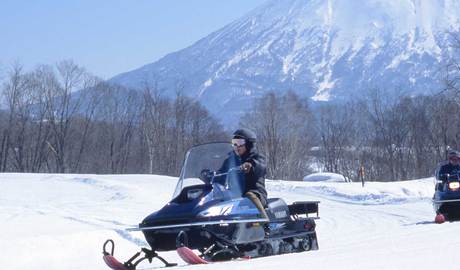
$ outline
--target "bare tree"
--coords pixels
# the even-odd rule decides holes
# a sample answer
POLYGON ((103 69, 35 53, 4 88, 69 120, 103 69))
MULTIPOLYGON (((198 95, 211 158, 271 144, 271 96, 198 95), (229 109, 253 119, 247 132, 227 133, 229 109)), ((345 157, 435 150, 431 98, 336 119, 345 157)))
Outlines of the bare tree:
POLYGON ((354 174, 359 166, 352 161, 359 158, 352 154, 358 147, 356 138, 357 136, 357 119, 359 115, 355 109, 356 107, 354 103, 350 102, 340 105, 332 104, 324 105, 319 108, 319 120, 317 121, 318 127, 317 127, 321 143, 321 154, 326 171, 340 173, 351 179, 355 176, 354 174))
MULTIPOLYGON (((26 95, 27 81, 24 74, 22 65, 15 63, 12 67, 8 75, 8 78, 3 87, 3 92, 6 102, 7 108, 7 118, 6 125, 3 130, 0 151, 0 167, 1 171, 6 171, 10 150, 12 150, 15 154, 16 160, 20 158, 19 147, 12 145, 13 130, 15 129, 16 119, 15 117, 22 106, 22 102, 26 95)), ((18 169, 23 171, 23 167, 18 169)), ((19 164, 19 167, 23 166, 19 164)))
POLYGON ((109 173, 125 173, 129 170, 128 166, 132 151, 133 142, 137 121, 139 117, 141 100, 137 92, 119 86, 104 84, 102 100, 99 110, 97 119, 101 122, 99 125, 104 128, 100 128, 97 134, 97 141, 102 155, 107 158, 108 163, 109 173))
POLYGON ((380 90, 376 90, 371 93, 369 101, 368 114, 371 125, 371 128, 374 133, 370 146, 372 147, 373 153, 379 158, 373 161, 377 166, 373 168, 380 171, 380 176, 387 175, 384 170, 388 170, 391 182, 401 178, 398 172, 401 172, 403 178, 406 173, 404 170, 404 153, 409 132, 405 108, 404 104, 397 104, 396 100, 400 100, 403 96, 389 95, 380 90))
POLYGON ((312 123, 313 119, 306 100, 302 100, 294 93, 290 92, 281 97, 277 96, 274 92, 270 92, 256 101, 253 111, 245 115, 242 119, 241 125, 249 128, 255 130, 259 138, 259 146, 262 152, 267 156, 268 164, 268 176, 272 178, 293 179, 297 179, 305 175, 309 170, 308 154, 309 150, 312 145, 313 132, 314 128, 312 123))
MULTIPOLYGON (((78 116, 83 110, 82 103, 87 102, 85 92, 80 91, 76 94, 77 90, 89 89, 94 87, 99 82, 94 77, 85 71, 84 68, 80 67, 71 61, 62 61, 56 65, 57 72, 50 82, 46 94, 47 102, 49 110, 47 116, 51 129, 51 136, 48 144, 54 159, 55 172, 63 173, 70 169, 69 164, 74 162, 65 160, 70 157, 70 154, 72 145, 69 139, 70 132, 78 116)), ((90 108, 88 117, 91 117, 94 111, 90 108)), ((83 144, 80 145, 80 152, 83 144)), ((81 135, 86 137, 86 134, 81 135)))
POLYGON ((167 134, 168 120, 171 110, 171 106, 167 99, 162 98, 157 88, 146 85, 144 92, 144 99, 142 110, 142 129, 147 143, 149 162, 149 173, 157 172, 161 173, 165 172, 164 168, 167 167, 167 160, 159 157, 164 157, 168 150, 167 134))

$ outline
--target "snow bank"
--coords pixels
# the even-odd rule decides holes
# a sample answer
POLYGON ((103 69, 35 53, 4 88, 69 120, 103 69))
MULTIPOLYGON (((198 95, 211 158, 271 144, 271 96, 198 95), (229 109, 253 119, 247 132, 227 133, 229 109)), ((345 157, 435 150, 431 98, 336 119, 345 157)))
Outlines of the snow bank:
POLYGON ((348 182, 344 176, 336 173, 323 172, 321 173, 315 173, 308 175, 303 178, 303 181, 312 182, 318 182, 322 181, 333 182, 348 182))
POLYGON ((363 188, 361 183, 331 182, 291 182, 276 180, 278 181, 267 181, 267 187, 269 192, 304 194, 305 198, 314 197, 326 198, 330 200, 340 201, 348 203, 361 204, 390 204, 422 200, 427 201, 431 199, 434 191, 433 178, 426 179, 396 182, 367 182, 363 188))

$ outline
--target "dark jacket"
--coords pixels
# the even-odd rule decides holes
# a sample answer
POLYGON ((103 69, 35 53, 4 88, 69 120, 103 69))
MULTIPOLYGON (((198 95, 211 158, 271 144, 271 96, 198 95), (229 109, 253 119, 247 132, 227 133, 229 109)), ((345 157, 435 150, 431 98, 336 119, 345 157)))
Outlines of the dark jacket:
POLYGON ((265 207, 267 204, 267 192, 265 186, 266 165, 266 161, 265 157, 257 152, 255 148, 252 148, 251 150, 241 157, 242 163, 247 162, 251 162, 252 166, 251 170, 245 176, 245 192, 251 191, 257 195, 265 207))
POLYGON ((440 180, 447 180, 447 174, 451 175, 455 175, 460 174, 460 165, 454 165, 449 162, 447 162, 447 163, 440 166, 436 173, 436 178, 440 180))
POLYGON ((264 156, 258 153, 255 146, 248 151, 241 158, 232 151, 229 156, 224 162, 222 166, 218 171, 223 172, 228 171, 229 168, 233 166, 238 166, 246 162, 250 162, 252 166, 251 170, 245 175, 244 180, 243 194, 250 191, 257 195, 261 201, 261 202, 265 207, 267 204, 267 192, 265 186, 266 164, 266 160, 264 156))

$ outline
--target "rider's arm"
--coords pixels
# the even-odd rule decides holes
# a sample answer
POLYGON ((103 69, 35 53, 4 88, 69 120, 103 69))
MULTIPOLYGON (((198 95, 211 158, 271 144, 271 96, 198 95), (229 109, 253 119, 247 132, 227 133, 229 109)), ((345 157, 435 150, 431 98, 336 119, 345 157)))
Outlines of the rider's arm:
POLYGON ((266 173, 266 161, 264 156, 260 155, 257 155, 253 157, 250 157, 247 161, 251 163, 253 167, 254 173, 255 175, 260 176, 264 176, 266 173))
POLYGON ((436 172, 436 179, 444 181, 448 179, 447 178, 449 174, 450 170, 449 170, 447 165, 442 165, 436 172))

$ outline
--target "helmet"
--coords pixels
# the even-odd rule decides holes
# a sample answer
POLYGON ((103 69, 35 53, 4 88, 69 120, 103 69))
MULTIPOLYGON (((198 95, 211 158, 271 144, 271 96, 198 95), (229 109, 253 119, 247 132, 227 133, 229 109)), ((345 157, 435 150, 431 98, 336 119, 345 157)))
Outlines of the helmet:
POLYGON ((448 157, 448 158, 452 158, 457 157, 455 158, 460 158, 460 152, 455 150, 451 150, 450 152, 449 150, 448 157))
POLYGON ((252 131, 248 129, 243 128, 236 130, 233 134, 233 138, 236 139, 245 139, 246 143, 247 142, 255 143, 257 139, 256 134, 252 131))
POLYGON ((256 134, 252 131, 248 129, 242 128, 241 129, 237 129, 233 134, 233 139, 244 139, 246 144, 247 149, 250 150, 253 148, 255 143, 257 139, 256 134))

